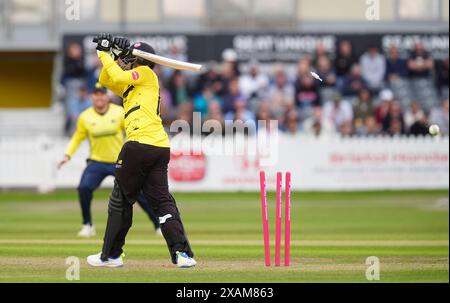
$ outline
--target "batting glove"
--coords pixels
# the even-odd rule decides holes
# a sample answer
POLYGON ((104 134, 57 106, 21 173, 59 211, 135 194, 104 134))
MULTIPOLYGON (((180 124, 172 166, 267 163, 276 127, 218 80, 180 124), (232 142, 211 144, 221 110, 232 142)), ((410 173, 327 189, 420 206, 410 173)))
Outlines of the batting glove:
POLYGON ((130 51, 130 49, 129 48, 131 44, 129 39, 122 37, 115 37, 113 41, 113 45, 112 52, 116 61, 119 58, 124 58, 129 55, 130 51))
POLYGON ((110 51, 110 50, 112 46, 112 42, 113 38, 111 34, 104 33, 100 33, 94 40, 95 41, 96 40, 97 41, 97 45, 96 49, 100 51, 110 51))

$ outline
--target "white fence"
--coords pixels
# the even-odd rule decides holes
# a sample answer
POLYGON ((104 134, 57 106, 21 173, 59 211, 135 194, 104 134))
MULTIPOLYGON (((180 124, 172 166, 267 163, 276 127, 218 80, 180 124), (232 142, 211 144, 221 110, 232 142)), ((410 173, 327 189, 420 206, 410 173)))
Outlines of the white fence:
MULTIPOLYGON (((273 190, 275 173, 279 170, 292 172, 292 186, 294 190, 355 190, 378 189, 449 189, 449 138, 364 138, 317 140, 300 137, 289 137, 279 136, 278 160, 274 166, 265 169, 268 175, 268 184, 273 190)), ((89 146, 86 141, 71 161, 60 171, 56 170, 57 161, 61 159, 68 140, 63 138, 33 137, 0 138, 0 188, 36 188, 42 191, 52 190, 56 188, 73 188, 77 186, 88 155, 89 146)), ((259 186, 258 173, 260 169, 258 156, 239 156, 207 155, 202 153, 195 155, 172 156, 169 175, 171 189, 177 191, 257 191, 259 186)), ((113 178, 109 177, 102 186, 111 187, 113 178)))

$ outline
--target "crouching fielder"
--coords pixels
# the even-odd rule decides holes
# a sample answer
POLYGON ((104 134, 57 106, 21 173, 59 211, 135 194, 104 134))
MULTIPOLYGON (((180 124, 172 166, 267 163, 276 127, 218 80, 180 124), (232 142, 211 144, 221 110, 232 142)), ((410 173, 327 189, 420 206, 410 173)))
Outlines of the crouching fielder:
POLYGON ((98 54, 103 66, 99 81, 106 87, 123 98, 125 125, 127 141, 122 148, 116 163, 115 181, 108 208, 108 219, 101 253, 89 256, 87 260, 90 265, 95 266, 117 267, 123 265, 122 254, 126 236, 132 224, 132 208, 141 190, 147 199, 151 201, 155 212, 159 218, 163 235, 167 243, 172 262, 179 267, 191 267, 196 265, 190 245, 185 232, 175 200, 169 192, 167 171, 170 158, 170 148, 168 136, 163 127, 160 115, 160 102, 158 78, 153 71, 154 63, 131 55, 130 49, 136 48, 148 52, 154 53, 153 48, 146 43, 135 43, 132 47, 126 38, 113 38, 108 34, 101 34, 96 38, 98 54), (120 66, 114 61, 109 52, 113 46, 112 51, 120 66))

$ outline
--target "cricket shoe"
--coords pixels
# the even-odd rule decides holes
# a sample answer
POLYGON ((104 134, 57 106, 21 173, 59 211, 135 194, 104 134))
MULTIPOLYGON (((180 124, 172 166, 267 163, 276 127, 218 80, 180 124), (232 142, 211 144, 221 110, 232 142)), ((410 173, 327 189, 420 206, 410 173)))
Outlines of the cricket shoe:
POLYGON ((88 256, 87 259, 87 263, 92 266, 97 267, 122 267, 124 264, 122 257, 123 256, 120 256, 116 258, 110 258, 106 261, 101 260, 101 252, 97 254, 88 256))
POLYGON ((95 227, 94 225, 86 224, 85 225, 84 224, 78 234, 79 238, 80 237, 88 238, 96 235, 95 227))
POLYGON ((194 259, 190 257, 184 252, 178 252, 177 250, 176 255, 176 263, 177 267, 181 268, 185 268, 194 267, 197 263, 194 259))

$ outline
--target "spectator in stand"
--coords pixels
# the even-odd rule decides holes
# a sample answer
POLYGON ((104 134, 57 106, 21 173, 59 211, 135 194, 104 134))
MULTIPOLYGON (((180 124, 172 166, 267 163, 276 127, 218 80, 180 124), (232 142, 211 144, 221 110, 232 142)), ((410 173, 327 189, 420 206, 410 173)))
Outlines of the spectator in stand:
POLYGON ((441 107, 436 108, 432 109, 432 110, 430 114, 430 123, 433 124, 437 124, 440 128, 441 134, 445 135, 449 135, 449 99, 445 99, 442 103, 441 107))
POLYGON ((376 46, 370 46, 366 52, 361 56, 360 60, 361 72, 364 79, 367 83, 369 88, 374 92, 378 92, 381 88, 383 84, 383 80, 385 76, 386 70, 386 61, 385 57, 381 54, 376 46))
MULTIPOLYGON (((193 106, 192 102, 186 102, 179 105, 178 104, 177 111, 177 120, 180 120, 186 122, 191 126, 193 125, 193 106)), ((192 132, 194 128, 190 127, 190 131, 192 132)), ((172 130, 172 132, 176 132, 178 131, 172 130)))
POLYGON ((309 75, 304 75, 297 79, 295 84, 296 98, 296 103, 300 111, 300 120, 303 120, 311 114, 312 108, 314 106, 321 105, 321 101, 320 97, 319 90, 313 78, 309 75))
POLYGON ((312 68, 312 61, 310 56, 309 55, 305 55, 298 60, 297 67, 297 80, 303 77, 304 76, 309 76, 312 68))
POLYGON ((222 52, 223 68, 222 76, 227 79, 235 78, 240 76, 238 57, 238 55, 234 49, 233 49, 227 48, 229 49, 226 49, 222 52))
POLYGON ((354 124, 354 128, 357 134, 363 133, 362 129, 366 127, 366 121, 369 117, 373 119, 374 112, 374 108, 372 102, 371 94, 369 90, 363 87, 358 93, 358 97, 353 107, 354 121, 353 119, 354 124))
POLYGON ((387 89, 385 89, 380 92, 379 97, 380 100, 378 105, 376 108, 375 113, 375 117, 378 124, 382 124, 385 118, 389 113, 390 108, 391 104, 394 100, 394 96, 391 90, 387 89))
POLYGON ((444 91, 446 91, 446 95, 445 97, 448 97, 449 85, 449 59, 448 55, 445 59, 436 64, 436 82, 438 90, 438 92, 443 98, 442 94, 443 96, 444 91))
POLYGON ((240 120, 245 122, 246 121, 254 121, 255 119, 255 114, 247 108, 247 103, 246 99, 245 99, 241 97, 241 98, 236 99, 234 103, 234 110, 229 112, 225 114, 225 120, 229 120, 233 121, 240 120))
POLYGON ((316 66, 318 65, 318 59, 321 57, 328 57, 329 55, 327 52, 326 48, 323 42, 318 42, 315 49, 314 56, 315 59, 314 60, 313 65, 316 66))
POLYGON ((217 120, 220 122, 224 121, 223 120, 223 116, 221 106, 219 102, 215 100, 211 100, 208 104, 208 109, 207 120, 217 120))
POLYGON ((79 89, 78 95, 73 96, 69 97, 67 106, 68 106, 66 126, 66 134, 70 136, 74 132, 78 117, 81 113, 92 105, 92 102, 89 95, 88 91, 85 86, 79 89))
POLYGON ((332 121, 337 129, 340 129, 342 125, 348 121, 353 121, 353 112, 351 104, 347 100, 342 100, 342 96, 337 92, 333 97, 333 101, 326 102, 323 108, 323 115, 332 121))
POLYGON ((361 68, 359 64, 354 64, 351 69, 350 73, 345 79, 342 86, 342 92, 344 96, 356 96, 359 90, 368 86, 365 80, 362 76, 362 73, 361 68))
POLYGON ((400 136, 405 134, 403 124, 403 120, 399 118, 395 118, 390 120, 389 128, 387 129, 385 133, 391 136, 400 136))
POLYGON ((312 111, 312 115, 303 122, 302 127, 305 135, 320 138, 327 138, 332 137, 336 135, 336 129, 333 122, 329 119, 323 115, 322 108, 321 106, 314 106, 312 111))
POLYGON ((405 126, 408 131, 414 123, 421 120, 425 114, 420 105, 418 101, 412 101, 410 105, 410 108, 405 112, 404 116, 405 126))
POLYGON ((222 63, 221 72, 222 81, 224 82, 224 86, 225 90, 228 85, 229 81, 236 79, 240 76, 239 75, 238 71, 236 71, 236 65, 232 62, 230 62, 226 61, 222 63))
POLYGON ((396 135, 405 134, 405 126, 402 108, 400 102, 394 99, 391 103, 388 113, 384 118, 382 122, 383 131, 391 135, 396 135))
POLYGON ((239 83, 238 78, 232 78, 228 83, 228 85, 227 92, 223 98, 222 111, 225 113, 227 113, 233 110, 234 110, 234 104, 237 99, 239 99, 243 98, 239 88, 239 83))
POLYGON ((206 86, 210 86, 216 95, 221 96, 223 96, 225 92, 225 89, 223 81, 221 75, 216 71, 217 67, 214 67, 209 69, 204 73, 199 76, 196 83, 195 93, 201 92, 204 88, 206 86))
POLYGON ((340 129, 340 135, 343 137, 352 137, 354 134, 353 125, 351 120, 349 120, 342 123, 339 129, 340 129))
POLYGON ((265 95, 267 87, 268 87, 269 81, 268 77, 266 75, 259 72, 259 63, 256 61, 251 61, 249 64, 249 69, 248 73, 242 74, 239 78, 239 88, 243 96, 248 100, 255 98, 257 99, 265 95))
POLYGON ((363 126, 358 128, 359 129, 355 129, 355 133, 360 136, 376 136, 380 134, 381 132, 381 128, 379 124, 377 122, 374 116, 367 116, 365 120, 363 126))
MULTIPOLYGON (((265 121, 266 125, 266 129, 270 131, 271 126, 270 123, 274 118, 270 109, 270 103, 267 101, 262 101, 259 105, 256 116, 257 124, 261 121, 265 121)), ((259 127, 263 125, 255 125, 259 127)))
POLYGON ((236 80, 234 79, 239 79, 239 74, 240 76, 237 59, 237 55, 235 51, 231 49, 228 49, 223 52, 222 56, 224 61, 222 62, 220 71, 221 81, 222 81, 223 93, 222 97, 230 93, 229 88, 230 82, 236 80))
POLYGON ((331 87, 335 87, 336 83, 336 75, 331 65, 331 61, 330 60, 327 56, 323 55, 317 58, 317 74, 320 76, 323 81, 321 84, 322 86, 331 87))
POLYGON ((175 71, 174 71, 171 78, 169 82, 168 89, 170 91, 172 98, 173 104, 174 106, 178 106, 189 101, 190 99, 190 92, 188 86, 186 75, 182 72, 178 70, 177 70, 175 71))
POLYGON ((223 98, 224 94, 225 96, 227 84, 229 82, 225 81, 218 73, 218 76, 216 80, 212 82, 212 88, 214 92, 218 97, 223 98))
POLYGON ((273 114, 276 119, 278 119, 283 116, 285 111, 288 106, 294 103, 295 90, 292 84, 289 83, 288 79, 283 66, 280 65, 275 68, 274 77, 274 84, 270 85, 267 97, 269 98, 270 102, 270 107, 273 114))
MULTIPOLYGON (((220 103, 214 100, 213 100, 209 102, 208 107, 208 112, 207 116, 205 120, 210 120, 211 121, 209 123, 213 123, 214 127, 218 127, 220 125, 222 129, 222 133, 220 134, 224 134, 224 120, 220 103), (212 119, 212 121, 216 121, 215 122, 211 122, 212 119)), ((208 133, 212 132, 214 130, 210 130, 208 133)))
POLYGON ((85 70, 83 50, 80 44, 76 42, 72 42, 67 45, 64 61, 63 73, 61 82, 66 89, 66 97, 70 98, 77 95, 78 91, 84 84, 85 70))
POLYGON ((242 98, 237 100, 234 104, 235 108, 234 111, 225 114, 225 119, 224 123, 227 130, 231 123, 232 124, 237 127, 234 131, 240 132, 247 135, 253 135, 252 129, 246 129, 244 123, 255 122, 255 117, 254 113, 247 108, 247 103, 246 99, 242 98))
POLYGON ((428 78, 431 76, 431 72, 434 66, 434 62, 432 58, 425 49, 422 42, 416 42, 414 49, 411 53, 407 63, 409 72, 409 76, 413 78, 428 78))
POLYGON ((422 117, 413 123, 409 129, 409 135, 414 136, 425 136, 429 135, 429 130, 428 113, 427 115, 426 113, 422 115, 422 117))
POLYGON ((296 135, 299 131, 300 126, 299 121, 299 117, 298 113, 295 109, 291 109, 286 111, 285 116, 283 120, 284 122, 282 126, 282 131, 286 132, 288 134, 292 135, 296 135))
POLYGON ((407 63, 405 59, 400 58, 399 51, 397 47, 393 46, 389 48, 386 61, 386 69, 385 80, 389 81, 393 81, 399 78, 405 78, 408 76, 408 72, 407 63))
POLYGON ((353 51, 351 42, 347 40, 343 40, 339 42, 338 49, 334 64, 337 78, 337 86, 340 90, 344 84, 344 80, 350 72, 351 68, 357 61, 356 57, 353 55, 353 51))
POLYGON ((221 103, 221 102, 220 98, 216 95, 213 89, 213 85, 212 83, 209 85, 204 86, 202 92, 196 95, 193 101, 193 104, 194 112, 199 112, 204 118, 206 114, 207 116, 209 103, 213 101, 221 103))

